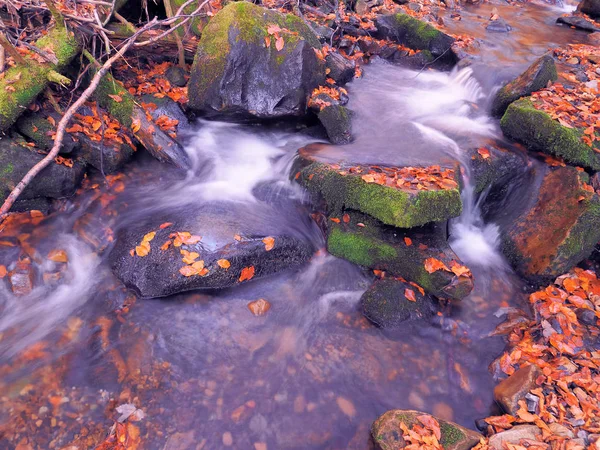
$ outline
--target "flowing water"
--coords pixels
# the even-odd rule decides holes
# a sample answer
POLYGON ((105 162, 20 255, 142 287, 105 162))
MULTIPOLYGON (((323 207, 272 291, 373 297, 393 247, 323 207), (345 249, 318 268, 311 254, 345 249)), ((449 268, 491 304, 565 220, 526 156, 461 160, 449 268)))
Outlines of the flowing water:
MULTIPOLYGON (((26 232, 33 246, 28 251, 36 266, 37 288, 27 296, 16 297, 0 282, 0 367, 2 448, 13 448, 21 436, 30 436, 41 448, 60 447, 94 433, 105 433, 119 414, 113 410, 117 405, 132 402, 144 410, 145 449, 164 449, 223 447, 233 441, 233 448, 251 448, 256 443, 266 443, 270 449, 317 449, 368 448, 369 426, 378 415, 391 408, 419 409, 473 428, 475 420, 494 412, 492 393, 495 382, 488 366, 505 347, 502 338, 491 334, 505 312, 523 306, 522 285, 507 266, 498 249, 501 224, 484 220, 480 209, 486 194, 475 196, 464 150, 501 137, 498 125, 486 112, 499 73, 488 65, 491 52, 496 63, 503 60, 494 53, 496 46, 521 47, 530 34, 515 32, 488 45, 481 64, 447 73, 419 72, 379 63, 366 68, 364 78, 350 84, 351 108, 357 112, 356 142, 346 147, 329 147, 322 156, 335 160, 343 156, 358 162, 381 164, 461 164, 464 172, 464 213, 448 225, 451 246, 472 270, 476 281, 475 291, 463 301, 448 307, 432 321, 407 324, 405 328, 393 331, 378 329, 360 315, 359 298, 374 278, 369 272, 326 253, 324 238, 310 218, 311 209, 304 192, 287 178, 297 149, 315 140, 305 133, 200 121, 185 139, 193 165, 186 175, 141 157, 121 177, 87 179, 87 189, 40 224, 23 224, 14 235, 6 229, 4 237, 15 242, 26 232), (225 219, 269 230, 288 230, 320 249, 304 267, 222 291, 190 292, 163 299, 136 300, 113 276, 106 261, 117 231, 159 212, 191 210, 203 204, 219 205, 225 219), (57 268, 37 257, 57 248, 67 249, 69 266, 57 282, 45 278, 57 268), (248 310, 247 303, 263 297, 273 305, 265 316, 255 317, 248 310), (50 397, 60 399, 52 410, 60 419, 58 425, 42 418, 50 397)), ((525 55, 512 55, 510 70, 527 62, 548 45, 548 24, 533 49, 530 45, 525 55)), ((530 4, 527 8, 545 13, 524 15, 523 22, 544 22, 557 12, 530 4)), ((0 265, 17 259, 16 247, 0 246, 0 265)), ((480 6, 464 14, 481 14, 480 6)))

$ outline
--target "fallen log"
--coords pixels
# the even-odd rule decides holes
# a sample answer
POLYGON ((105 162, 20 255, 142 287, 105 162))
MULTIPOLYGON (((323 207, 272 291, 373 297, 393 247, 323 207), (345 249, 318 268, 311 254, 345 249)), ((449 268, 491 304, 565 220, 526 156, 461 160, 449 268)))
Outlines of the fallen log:
MULTIPOLYGON (((123 125, 131 129, 135 137, 146 149, 154 157, 160 161, 172 164, 177 167, 185 169, 189 167, 189 159, 181 145, 161 130, 143 108, 137 104, 135 98, 110 74, 106 73, 99 83, 98 87, 94 93, 94 97, 102 107, 109 111, 109 113, 123 125)), ((84 50, 83 54, 95 67, 91 73, 95 72, 100 66, 90 53, 84 50)))
MULTIPOLYGON (((36 48, 51 56, 52 61, 40 62, 32 57, 17 58, 17 64, 5 71, 0 83, 0 132, 6 131, 31 102, 42 92, 50 82, 54 82, 65 85, 69 85, 71 81, 60 73, 75 56, 79 53, 80 47, 73 33, 69 31, 62 20, 57 20, 55 27, 35 43, 36 48)), ((9 55, 10 50, 6 48, 10 45, 5 43, 3 45, 9 55)))

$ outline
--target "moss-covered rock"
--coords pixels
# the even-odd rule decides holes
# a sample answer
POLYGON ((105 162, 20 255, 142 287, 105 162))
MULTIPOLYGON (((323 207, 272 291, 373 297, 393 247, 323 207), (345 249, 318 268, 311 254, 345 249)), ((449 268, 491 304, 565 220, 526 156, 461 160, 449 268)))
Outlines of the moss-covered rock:
POLYGON ((247 2, 235 2, 229 4, 213 17, 203 32, 194 61, 188 90, 190 107, 214 114, 219 113, 259 119, 287 116, 299 116, 304 114, 308 97, 314 89, 325 82, 325 64, 317 56, 314 50, 322 48, 318 38, 300 18, 266 9, 247 2), (277 50, 277 37, 283 40, 283 47, 277 50))
POLYGON ((391 39, 414 50, 426 50, 435 58, 443 59, 447 61, 456 62, 456 57, 451 49, 454 39, 430 25, 407 14, 401 13, 381 16, 376 19, 376 25, 379 36, 391 39))
POLYGON ((361 298, 362 313, 371 321, 381 327, 387 328, 398 327, 407 320, 427 319, 433 316, 437 310, 434 301, 430 296, 420 293, 419 288, 401 280, 393 279, 385 279, 374 282, 361 298))
MULTIPOLYGON (((402 437, 403 432, 399 425, 402 423, 410 429, 416 424, 423 426, 417 417, 429 414, 412 410, 401 410, 397 409, 388 411, 379 417, 373 424, 371 429, 371 433, 376 446, 380 450, 396 450, 404 448, 406 443, 402 437)), ((440 443, 445 450, 469 450, 478 443, 482 436, 478 433, 463 427, 455 423, 435 418, 439 424, 441 435, 440 443)))
MULTIPOLYGON (((510 104, 500 123, 504 135, 524 144, 531 150, 541 152, 564 159, 568 164, 579 165, 596 171, 600 170, 600 154, 592 147, 582 142, 583 130, 568 128, 562 125, 558 121, 553 119, 546 113, 535 108, 530 98, 523 98, 510 104)), ((594 144, 597 148, 598 144, 596 140, 594 144)))
POLYGON ((331 105, 325 107, 319 112, 318 117, 325 129, 332 144, 346 144, 352 142, 352 112, 346 107, 339 105, 331 105))
POLYGON ((519 214, 503 231, 503 251, 508 259, 519 273, 532 280, 541 282, 550 280, 561 274, 566 272, 591 254, 600 238, 600 198, 587 183, 588 179, 587 175, 569 166, 555 169, 548 169, 531 205, 519 214))
POLYGON ((312 193, 320 195, 325 201, 331 213, 335 214, 344 209, 351 209, 366 213, 386 224, 402 228, 409 228, 426 224, 430 222, 440 222, 460 215, 462 208, 458 179, 458 171, 450 172, 455 179, 454 183, 448 188, 419 189, 416 183, 405 186, 378 184, 365 175, 370 170, 368 166, 357 165, 347 162, 341 165, 321 162, 316 154, 319 146, 308 146, 300 151, 299 156, 292 169, 291 176, 312 193))
POLYGON ((491 111, 493 115, 500 117, 503 115, 510 104, 522 97, 529 96, 534 92, 547 86, 548 82, 552 82, 557 80, 558 76, 554 60, 550 55, 544 55, 533 63, 526 71, 500 89, 497 93, 493 101, 491 111))
MULTIPOLYGON (((51 123, 58 124, 60 117, 59 113, 41 110, 36 112, 27 112, 20 116, 16 123, 17 130, 28 139, 35 143, 38 148, 44 150, 50 150, 55 142, 52 137, 56 130, 56 126, 51 123), (51 117, 50 121, 47 117, 51 117)), ((80 145, 69 133, 66 133, 61 146, 60 154, 69 154, 80 145)))
POLYGON ((429 273, 425 266, 428 259, 433 258, 443 262, 449 269, 454 265, 461 265, 460 260, 448 245, 443 227, 431 226, 411 230, 388 227, 368 216, 352 211, 347 211, 339 218, 331 217, 327 241, 328 251, 333 255, 363 266, 384 271, 390 276, 400 277, 417 284, 430 293, 438 297, 460 299, 468 295, 474 287, 471 275, 458 276, 447 270, 439 270, 429 273))

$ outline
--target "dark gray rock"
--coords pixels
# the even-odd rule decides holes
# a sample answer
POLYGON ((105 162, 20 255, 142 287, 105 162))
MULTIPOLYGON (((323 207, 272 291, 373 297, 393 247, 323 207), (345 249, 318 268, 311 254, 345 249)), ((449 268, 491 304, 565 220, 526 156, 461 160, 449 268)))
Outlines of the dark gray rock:
MULTIPOLYGON (((46 110, 41 110, 36 112, 28 112, 20 116, 16 123, 16 127, 19 132, 29 140, 35 143, 38 148, 44 150, 50 150, 54 143, 53 136, 56 131, 56 126, 49 121, 47 117, 51 117, 56 125, 60 120, 60 115, 54 111, 46 110)), ((79 146, 77 140, 67 133, 64 138, 60 152, 61 155, 68 155, 79 146)))
POLYGON ((580 29, 585 31, 596 32, 600 31, 600 29, 592 22, 581 16, 572 15, 570 16, 565 16, 557 18, 557 23, 563 24, 580 29))
POLYGON ((158 98, 151 94, 146 94, 140 97, 143 103, 155 105, 147 109, 155 122, 162 116, 166 116, 170 119, 179 121, 176 127, 176 133, 190 131, 191 125, 186 115, 179 104, 170 98, 165 96, 166 97, 158 98))
POLYGON ((325 82, 325 64, 317 56, 314 50, 322 48, 318 38, 308 26, 296 16, 283 14, 245 2, 236 2, 228 5, 213 17, 202 35, 194 61, 188 91, 190 107, 210 115, 224 114, 245 119, 263 119, 305 115, 308 98, 314 89, 325 82), (269 34, 268 27, 279 26, 280 49, 277 49, 277 38, 275 32, 269 34))
POLYGON ((89 137, 82 133, 75 133, 80 145, 76 153, 78 157, 103 173, 108 174, 115 173, 125 165, 132 157, 135 151, 134 148, 125 142, 121 143, 112 140, 96 141, 91 140, 89 137))
POLYGON ((171 66, 165 71, 165 76, 171 85, 178 87, 184 87, 187 83, 186 76, 186 72, 180 67, 175 66, 171 66))
POLYGON ((594 18, 600 18, 600 0, 582 0, 577 9, 581 12, 590 16, 594 18))
POLYGON ((434 301, 430 296, 421 294, 418 288, 405 282, 393 279, 382 279, 374 282, 361 298, 362 312, 368 319, 380 327, 389 328, 398 327, 404 322, 408 320, 427 319, 433 316, 437 310, 434 301))
POLYGON ((327 106, 320 111, 318 115, 319 120, 325 128, 330 141, 334 144, 346 144, 352 142, 352 114, 350 110, 343 106, 339 105, 334 105, 330 106, 327 106))
MULTIPOLYGON (((57 199, 72 196, 84 177, 85 165, 75 160, 73 167, 52 163, 42 170, 22 193, 19 199, 24 200, 45 197, 57 199)), ((0 201, 4 201, 9 194, 31 168, 45 157, 27 145, 24 141, 14 140, 5 137, 0 139, 0 201)))
POLYGON ((553 58, 549 55, 544 55, 533 63, 527 70, 512 81, 500 89, 496 95, 492 104, 491 111, 493 115, 498 117, 502 116, 511 103, 536 91, 545 87, 549 82, 557 80, 558 76, 555 64, 553 58))
POLYGON ((259 278, 303 264, 312 256, 313 248, 308 239, 295 231, 293 227, 285 228, 270 221, 258 220, 259 214, 251 208, 237 204, 205 204, 192 212, 188 209, 162 215, 154 214, 122 229, 118 234, 117 242, 109 257, 113 272, 126 286, 133 289, 143 297, 162 297, 186 291, 205 288, 226 288, 247 280, 259 278), (185 276, 179 271, 192 263, 183 262, 181 250, 198 253, 197 261, 202 261, 207 273, 185 276), (161 246, 171 239, 169 235, 176 232, 187 232, 202 238, 199 242, 179 247, 172 245, 161 251, 161 246), (150 243, 150 252, 145 256, 138 256, 134 250, 149 232, 157 232, 150 243), (270 251, 262 240, 272 236, 274 244, 270 251), (227 268, 219 265, 218 260, 227 260, 231 265, 227 268), (160 230, 160 224, 171 221, 171 226, 160 230))
POLYGON ((500 18, 496 20, 490 21, 486 27, 486 30, 492 32, 508 32, 512 30, 512 28, 504 19, 500 18))
POLYGON ((470 174, 473 178, 474 190, 476 194, 481 193, 487 189, 492 190, 501 189, 516 177, 521 176, 525 167, 526 169, 528 162, 526 156, 509 150, 493 146, 486 146, 478 149, 470 149, 469 154, 470 174))
POLYGON ((45 214, 49 213, 51 206, 51 200, 44 197, 39 198, 18 200, 12 205, 11 212, 23 212, 27 211, 36 210, 40 211, 45 214))
POLYGON ((332 52, 327 55, 326 60, 326 67, 329 71, 328 76, 336 81, 337 85, 342 85, 348 83, 354 78, 356 65, 354 61, 348 60, 338 53, 332 52))

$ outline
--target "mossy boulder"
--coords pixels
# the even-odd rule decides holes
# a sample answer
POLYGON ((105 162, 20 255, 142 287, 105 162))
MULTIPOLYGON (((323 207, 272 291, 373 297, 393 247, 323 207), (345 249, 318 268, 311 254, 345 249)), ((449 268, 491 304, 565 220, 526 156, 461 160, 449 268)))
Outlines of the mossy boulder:
POLYGON ((325 82, 325 63, 318 58, 314 50, 322 48, 318 38, 299 17, 266 9, 247 2, 235 2, 229 4, 213 17, 202 34, 192 68, 188 91, 190 107, 208 114, 225 114, 242 118, 261 119, 304 115, 308 98, 314 89, 325 82))
POLYGON ((493 115, 499 117, 503 115, 510 104, 519 98, 531 95, 532 93, 545 87, 550 82, 556 81, 558 76, 554 59, 549 55, 544 55, 533 63, 527 70, 512 81, 504 86, 499 90, 494 98, 491 109, 493 115))
POLYGON ((577 9, 581 12, 590 16, 594 18, 600 18, 600 0, 582 0, 577 9))
POLYGON ((529 206, 520 211, 518 216, 510 221, 503 231, 503 251, 517 272, 534 281, 545 282, 553 279, 559 275, 565 273, 592 253, 596 244, 600 239, 600 198, 588 183, 589 177, 575 168, 567 166, 548 170, 544 175, 538 190, 533 196, 529 206))
MULTIPOLYGON (((327 204, 329 211, 334 214, 344 209, 352 209, 368 214, 386 224, 404 228, 416 227, 432 222, 440 222, 460 215, 462 208, 459 186, 458 172, 453 169, 444 169, 443 174, 452 173, 453 181, 447 188, 420 189, 417 182, 406 186, 379 184, 376 179, 368 178, 371 171, 381 170, 382 166, 375 167, 358 164, 354 164, 350 161, 342 161, 339 165, 322 161, 318 155, 321 145, 312 145, 301 149, 292 170, 291 176, 312 193, 321 196, 327 204)), ((393 172, 398 168, 386 168, 393 172)))
POLYGON ((449 268, 455 265, 462 265, 458 257, 447 244, 444 227, 431 225, 426 227, 411 229, 400 229, 387 226, 368 216, 357 212, 346 211, 339 218, 331 217, 327 240, 327 248, 331 254, 368 268, 385 271, 387 276, 400 277, 417 284, 426 291, 438 297, 460 299, 465 297, 473 290, 473 280, 470 274, 459 276, 448 270, 438 270, 431 273, 426 269, 426 261, 431 258, 441 261, 449 268))
MULTIPOLYGON (((53 135, 56 133, 56 125, 60 120, 60 116, 57 112, 48 110, 40 110, 36 112, 27 112, 20 116, 15 125, 18 131, 29 140, 35 143, 36 147, 43 150, 50 150, 54 143, 53 135)), ((61 155, 69 154, 79 147, 79 143, 70 133, 66 133, 60 150, 61 155)))
POLYGON ((323 108, 318 115, 319 120, 324 127, 331 143, 336 144, 346 144, 352 142, 352 111, 341 105, 331 105, 323 108))
MULTIPOLYGON (((73 167, 52 162, 37 175, 18 198, 24 200, 39 198, 51 198, 56 199, 72 196, 84 177, 85 165, 75 160, 73 167)), ((0 138, 0 202, 3 202, 10 193, 32 167, 45 157, 21 140, 5 138, 0 138)))
POLYGON ((408 320, 428 319, 434 315, 437 309, 433 299, 426 294, 421 294, 419 288, 401 280, 391 278, 375 281, 361 298, 362 313, 371 321, 382 328, 391 328, 398 327, 408 320))
POLYGON ((531 150, 541 152, 564 159, 568 164, 577 165, 596 171, 600 170, 600 154, 596 149, 600 150, 597 140, 593 143, 594 147, 585 144, 581 139, 583 135, 583 130, 575 128, 569 128, 562 125, 545 112, 536 109, 530 98, 526 97, 511 103, 501 120, 500 124, 504 135, 524 144, 531 150))
MULTIPOLYGON (((402 423, 410 429, 416 424, 423 425, 418 418, 420 416, 429 416, 429 414, 412 410, 401 410, 397 409, 388 411, 379 417, 372 425, 371 432, 376 448, 380 450, 396 450, 404 448, 407 445, 402 436, 403 432, 399 425, 402 423)), ((468 450, 477 445, 482 437, 479 433, 463 427, 455 423, 435 418, 439 424, 441 435, 440 443, 445 450, 468 450)))
POLYGON ((380 37, 391 39, 414 50, 423 50, 427 51, 435 58, 439 58, 448 61, 456 62, 456 57, 451 48, 454 42, 454 38, 438 30, 429 24, 404 13, 395 13, 397 14, 379 16, 376 20, 376 26, 380 37))

